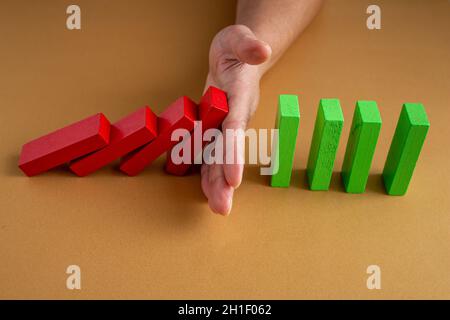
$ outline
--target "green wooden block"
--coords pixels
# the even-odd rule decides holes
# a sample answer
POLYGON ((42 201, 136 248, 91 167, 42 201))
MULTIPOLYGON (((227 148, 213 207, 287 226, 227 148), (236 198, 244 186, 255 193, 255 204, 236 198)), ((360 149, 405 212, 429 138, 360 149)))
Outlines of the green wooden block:
POLYGON ((405 103, 402 108, 395 132, 383 171, 383 179, 386 190, 389 195, 404 195, 406 192, 428 131, 430 124, 423 105, 419 103, 405 103))
POLYGON ((337 99, 321 99, 316 119, 307 167, 307 174, 311 190, 328 190, 333 170, 336 153, 343 125, 344 120, 339 100, 337 99))
POLYGON ((274 168, 278 168, 278 170, 271 178, 271 187, 288 187, 290 183, 297 137, 300 119, 299 103, 296 95, 280 95, 277 116, 276 124, 279 134, 278 138, 274 143, 273 154, 274 168))
POLYGON ((358 101, 354 112, 351 129, 348 140, 341 175, 347 193, 364 193, 372 161, 379 135, 382 123, 381 117, 376 102, 372 101, 358 101))

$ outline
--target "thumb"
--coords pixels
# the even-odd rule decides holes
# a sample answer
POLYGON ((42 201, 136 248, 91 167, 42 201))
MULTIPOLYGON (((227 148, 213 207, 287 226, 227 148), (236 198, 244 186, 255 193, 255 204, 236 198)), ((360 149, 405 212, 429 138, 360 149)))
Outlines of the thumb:
POLYGON ((256 36, 247 26, 241 25, 233 25, 228 28, 225 38, 230 46, 232 51, 239 61, 252 65, 258 65, 263 63, 269 59, 272 51, 270 46, 266 42, 259 40, 256 36))

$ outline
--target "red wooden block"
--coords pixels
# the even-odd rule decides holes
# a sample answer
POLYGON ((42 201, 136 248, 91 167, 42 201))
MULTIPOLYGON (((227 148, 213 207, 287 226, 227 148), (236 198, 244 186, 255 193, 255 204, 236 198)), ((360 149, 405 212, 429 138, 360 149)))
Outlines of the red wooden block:
MULTIPOLYGON (((206 130, 213 128, 219 128, 228 113, 229 110, 226 93, 218 88, 211 86, 207 90, 201 99, 199 106, 199 117, 202 122, 202 137, 206 130)), ((167 154, 165 169, 169 174, 177 175, 179 176, 184 175, 188 172, 192 165, 183 163, 179 164, 174 164, 171 158, 171 150, 167 154)), ((191 164, 197 155, 194 150, 194 140, 192 134, 189 140, 185 140, 185 143, 191 144, 191 164)), ((206 144, 202 142, 203 147, 206 144)))
POLYGON ((19 167, 27 176, 33 176, 95 151, 109 144, 110 124, 106 117, 101 113, 95 115, 65 127, 29 142, 23 145, 19 161, 19 167))
POLYGON ((159 134, 153 141, 139 149, 125 156, 122 160, 120 166, 120 170, 128 175, 133 176, 138 174, 147 166, 152 163, 155 159, 175 145, 178 141, 171 141, 171 135, 174 130, 181 128, 191 131, 194 126, 194 122, 197 118, 197 107, 195 103, 187 97, 183 96, 170 105, 158 118, 158 128, 159 134))
POLYGON ((146 106, 129 115, 115 123, 111 125, 110 140, 109 145, 102 149, 73 162, 70 166, 70 169, 79 176, 85 176, 99 169, 134 150, 148 143, 157 136, 157 117, 148 106, 146 106))

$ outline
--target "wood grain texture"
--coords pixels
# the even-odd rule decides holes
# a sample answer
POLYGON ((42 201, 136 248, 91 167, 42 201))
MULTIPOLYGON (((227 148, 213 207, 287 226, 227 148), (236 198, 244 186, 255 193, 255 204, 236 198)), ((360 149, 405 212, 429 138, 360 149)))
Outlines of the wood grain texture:
POLYGON ((134 112, 111 125, 110 132, 110 140, 107 146, 93 153, 74 161, 70 165, 70 170, 79 176, 86 176, 107 165, 117 159, 148 143, 157 136, 157 117, 150 108, 146 106, 134 112))
POLYGON ((386 161, 383 172, 383 178, 386 190, 389 195, 404 195, 407 191, 418 159, 430 126, 429 120, 422 104, 418 103, 405 103, 402 108, 395 132, 386 161))
POLYGON ((183 96, 175 101, 164 110, 158 117, 158 135, 153 141, 139 149, 123 157, 120 164, 120 170, 130 176, 135 176, 141 172, 156 159, 175 145, 178 141, 173 141, 171 137, 173 131, 177 129, 185 129, 189 131, 193 130, 195 121, 197 120, 197 106, 192 100, 185 96, 183 96))
POLYGON ((23 145, 19 160, 19 167, 27 176, 33 176, 44 172, 95 151, 105 146, 109 143, 110 135, 110 125, 109 121, 103 114, 99 113, 79 121, 33 140, 23 145))
POLYGON ((307 173, 310 189, 315 191, 322 190, 328 190, 332 176, 336 154, 343 126, 344 120, 340 103, 338 99, 321 99, 319 105, 310 150, 307 166, 307 173))
POLYGON ((376 102, 372 101, 357 101, 355 109, 347 145, 341 173, 343 182, 346 192, 353 193, 363 193, 365 190, 373 157, 381 128, 382 122, 381 117, 376 102))
POLYGON ((290 184, 291 177, 298 133, 300 120, 300 109, 297 95, 280 95, 278 102, 278 109, 275 128, 278 129, 278 139, 275 141, 272 153, 274 164, 274 168, 276 168, 276 173, 271 176, 271 187, 288 187, 290 184))

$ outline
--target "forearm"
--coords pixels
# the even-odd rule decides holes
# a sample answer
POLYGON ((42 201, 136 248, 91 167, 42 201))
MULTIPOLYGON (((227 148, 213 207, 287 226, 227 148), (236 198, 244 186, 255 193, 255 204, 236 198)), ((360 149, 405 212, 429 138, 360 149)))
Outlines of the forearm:
POLYGON ((263 74, 279 59, 284 52, 306 27, 312 20, 319 10, 322 0, 280 0, 276 1, 270 0, 238 0, 236 23, 244 25, 248 27, 256 34, 257 38, 266 42, 271 46, 272 50, 271 58, 266 62, 260 66, 261 74, 263 74))

